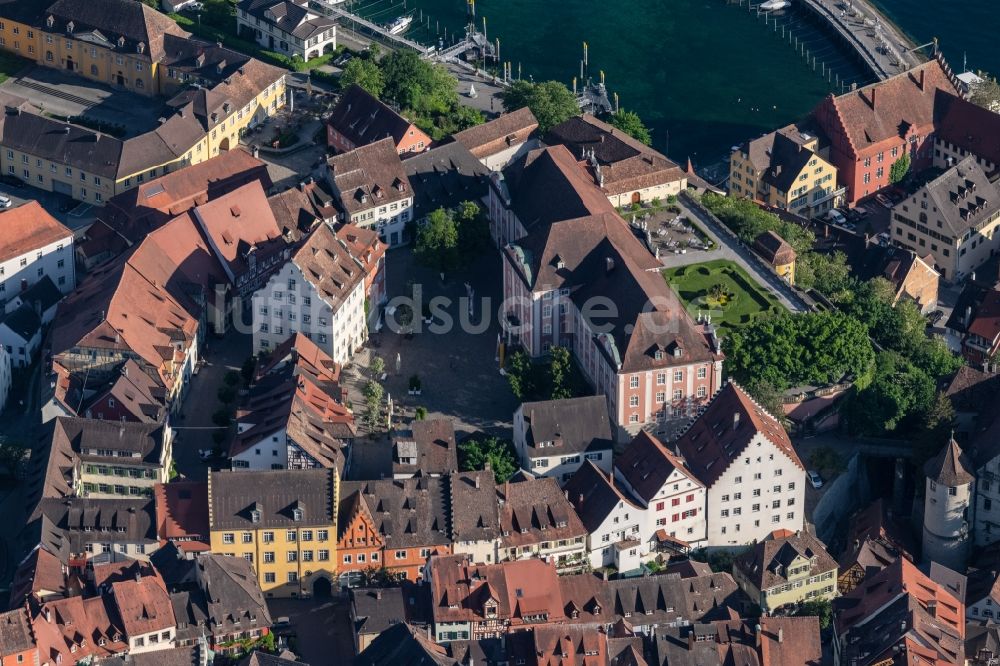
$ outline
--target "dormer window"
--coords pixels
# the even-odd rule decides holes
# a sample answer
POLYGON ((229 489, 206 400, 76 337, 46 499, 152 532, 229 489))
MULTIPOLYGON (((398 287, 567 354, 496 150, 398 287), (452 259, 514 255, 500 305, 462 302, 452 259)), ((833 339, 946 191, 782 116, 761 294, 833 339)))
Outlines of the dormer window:
POLYGON ((292 510, 293 520, 298 522, 302 521, 304 513, 302 508, 297 507, 292 510))
POLYGON ((124 36, 120 36, 117 41, 117 44, 119 48, 124 47, 125 43, 125 38, 124 36))
POLYGON ((655 360, 663 360, 663 351, 659 349, 658 349, 654 352, 654 356, 655 360))
POLYGON ((261 518, 261 512, 257 509, 253 509, 251 512, 251 523, 259 523, 261 518))
POLYGON ((46 21, 46 25, 48 28, 52 28, 54 24, 54 17, 51 15, 47 17, 46 21))
POLYGON ((136 52, 139 54, 143 54, 145 51, 145 45, 143 42, 139 42, 136 47, 136 52))
POLYGON ((75 25, 73 21, 71 21, 66 25, 66 30, 67 34, 72 34, 75 28, 75 25))

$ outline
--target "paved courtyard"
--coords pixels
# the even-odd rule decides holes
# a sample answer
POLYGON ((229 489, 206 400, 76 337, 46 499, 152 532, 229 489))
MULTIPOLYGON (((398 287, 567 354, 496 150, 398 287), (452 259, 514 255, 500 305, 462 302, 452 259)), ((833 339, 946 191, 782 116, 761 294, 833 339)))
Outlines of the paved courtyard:
MULTIPOLYGON (((409 247, 389 252, 386 267, 390 298, 407 293, 409 285, 419 285, 424 303, 439 295, 450 299, 443 309, 454 319, 454 325, 441 332, 432 331, 415 317, 414 326, 417 330, 410 337, 391 331, 389 326, 373 336, 370 346, 345 373, 355 412, 360 415, 363 410, 362 388, 369 375, 367 368, 371 354, 378 354, 385 361, 386 375, 383 384, 394 405, 398 421, 409 421, 418 406, 426 408, 429 417, 446 417, 453 420, 459 437, 480 430, 509 437, 513 412, 518 405, 504 377, 500 375, 496 356, 499 327, 497 316, 500 298, 500 259, 494 250, 477 260, 470 270, 447 276, 443 284, 439 276, 416 262, 409 247), (474 290, 474 313, 470 323, 483 330, 464 331, 458 315, 459 299, 466 296, 466 280, 474 290), (409 379, 414 373, 420 377, 421 396, 408 395, 409 379)), ((355 453, 364 457, 366 449, 371 452, 371 441, 366 439, 355 453)))
POLYGON ((148 131, 158 126, 158 119, 164 115, 165 105, 161 99, 146 97, 88 80, 70 72, 35 66, 22 71, 19 76, 8 79, 0 87, 3 92, 30 100, 48 115, 67 116, 85 116, 97 121, 123 127, 127 136, 134 136, 148 131))

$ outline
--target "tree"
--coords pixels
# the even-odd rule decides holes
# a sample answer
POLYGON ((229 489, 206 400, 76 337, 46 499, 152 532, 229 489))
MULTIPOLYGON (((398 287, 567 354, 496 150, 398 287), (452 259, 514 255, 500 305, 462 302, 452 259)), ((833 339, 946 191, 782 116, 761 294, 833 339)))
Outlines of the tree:
POLYGON ((508 480, 518 468, 517 457, 512 442, 491 436, 480 435, 469 438, 458 445, 459 466, 462 471, 474 471, 483 470, 488 462, 498 484, 508 480))
POLYGON ((750 396, 769 413, 781 422, 785 421, 784 406, 781 394, 774 385, 767 381, 758 379, 753 381, 744 387, 750 396))
POLYGON ((374 355, 371 359, 369 363, 369 368, 372 373, 374 377, 380 377, 384 370, 384 361, 380 356, 374 355))
POLYGON ((427 416, 427 409, 422 406, 418 406, 415 410, 415 420, 419 421, 426 420, 427 416))
POLYGON ((557 81, 534 82, 524 81, 515 81, 502 95, 504 107, 509 112, 528 106, 539 123, 539 130, 543 133, 570 118, 580 114, 580 109, 571 91, 563 84, 557 81))
POLYGON ((846 292, 851 289, 854 282, 850 275, 850 268, 848 264, 846 255, 839 250, 831 254, 815 252, 808 252, 798 257, 795 269, 795 284, 804 289, 815 289, 836 302, 849 296, 846 292))
POLYGON ((223 403, 228 405, 234 401, 236 396, 236 392, 234 388, 230 386, 223 386, 218 389, 217 394, 218 399, 223 403))
POLYGON ((848 410, 850 427, 856 432, 876 436, 884 435, 898 430, 904 432, 918 424, 919 415, 930 408, 935 398, 935 380, 896 351, 885 351, 878 354, 873 381, 853 397, 848 410))
POLYGON ((385 85, 382 95, 382 99, 393 102, 403 109, 409 109, 421 114, 443 114, 448 112, 458 103, 457 80, 442 65, 434 64, 421 58, 415 51, 401 50, 388 54, 380 63, 385 79, 385 85))
POLYGON ((363 415, 363 419, 366 426, 370 431, 375 431, 381 426, 382 402, 384 395, 384 389, 378 382, 370 380, 365 385, 363 391, 363 395, 366 407, 363 415))
POLYGON ((458 242, 464 262, 467 264, 476 258, 492 246, 492 239, 489 227, 489 222, 480 206, 472 201, 463 201, 457 208, 454 215, 458 228, 458 242))
POLYGON ((550 348, 550 368, 549 373, 551 384, 551 399, 564 399, 572 397, 572 392, 569 386, 569 377, 573 369, 569 350, 565 347, 558 346, 550 348))
POLYGON ((982 107, 996 112, 1000 110, 1000 83, 987 72, 979 72, 979 75, 982 80, 972 85, 969 94, 969 100, 982 107))
POLYGON ((904 152, 902 156, 897 159, 891 166, 890 169, 889 180, 892 185, 900 182, 908 175, 911 164, 911 159, 908 152, 904 152))
POLYGON ((810 457, 810 463, 813 468, 822 472, 826 472, 828 476, 842 473, 844 470, 844 463, 840 453, 831 447, 827 446, 822 446, 813 450, 810 457))
POLYGON ((452 214, 444 208, 440 208, 429 214, 425 224, 418 229, 416 242, 414 251, 418 259, 424 264, 441 272, 449 272, 457 267, 460 256, 458 251, 459 243, 458 227, 452 214))
POLYGON ((229 370, 224 376, 223 380, 225 384, 231 387, 235 387, 240 381, 240 373, 234 370, 229 370))
POLYGON ((245 385, 249 386, 253 381, 256 371, 256 358, 252 355, 243 362, 241 369, 240 374, 245 385))
POLYGON ((535 394, 535 388, 533 383, 532 362, 525 352, 520 350, 509 356, 507 360, 505 370, 508 382, 515 397, 522 400, 535 394))
POLYGON ((752 244, 759 235, 767 231, 772 231, 783 238, 800 256, 811 250, 815 240, 815 235, 807 229, 792 222, 786 221, 773 214, 762 209, 749 199, 729 197, 707 192, 701 197, 701 203, 713 213, 745 243, 752 244))
POLYGON ((795 616, 815 616, 819 618, 820 629, 824 630, 829 627, 832 620, 832 602, 826 599, 816 599, 803 602, 795 612, 795 616))
POLYGON ((792 315, 785 313, 770 317, 759 318, 749 325, 733 332, 725 342, 729 374, 747 387, 763 381, 780 391, 799 384, 813 384, 822 385, 841 380, 846 375, 852 375, 856 386, 863 387, 870 381, 875 358, 866 328, 855 319, 839 312, 830 311, 792 315))
POLYGON ((922 416, 919 433, 915 439, 912 454, 913 462, 917 469, 922 469, 925 462, 939 452, 948 441, 956 416, 955 410, 949 397, 943 392, 939 391, 930 407, 922 416))
POLYGON ((21 443, 4 437, 0 439, 0 471, 6 471, 12 476, 16 474, 18 468, 27 456, 28 452, 26 447, 21 443))
POLYGON ((380 66, 374 59, 364 58, 352 58, 346 65, 341 75, 340 80, 342 88, 346 89, 352 85, 357 85, 376 97, 381 97, 386 85, 385 76, 380 66))
POLYGON ((619 110, 609 118, 609 124, 641 142, 646 145, 651 145, 652 139, 650 132, 641 119, 636 113, 629 111, 619 110))

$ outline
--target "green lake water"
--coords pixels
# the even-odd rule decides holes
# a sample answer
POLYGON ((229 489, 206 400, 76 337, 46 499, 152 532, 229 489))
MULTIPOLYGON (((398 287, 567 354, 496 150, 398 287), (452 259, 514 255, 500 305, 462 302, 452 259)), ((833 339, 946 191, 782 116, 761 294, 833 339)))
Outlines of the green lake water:
MULTIPOLYGON (((837 88, 798 56, 793 48, 745 10, 720 0, 579 0, 575 2, 546 2, 542 0, 482 0, 476 4, 478 29, 486 16, 488 37, 500 39, 501 60, 512 60, 515 76, 520 62, 523 78, 558 79, 568 84, 579 71, 583 40, 589 43, 590 73, 596 80, 599 70, 605 70, 609 90, 618 93, 621 106, 639 113, 653 132, 654 146, 680 162, 691 156, 697 164, 707 164, 727 154, 730 146, 806 115, 824 95, 837 88)), ((970 66, 1000 71, 1000 50, 989 43, 1000 31, 1000 5, 997 0, 879 0, 897 23, 914 38, 927 41, 936 33, 956 69, 961 65, 962 48, 968 48, 970 66), (930 8, 950 7, 949 18, 931 16, 930 8), (975 40, 965 34, 971 24, 978 35, 975 40)), ((403 13, 413 13, 416 20, 408 35, 425 43, 434 43, 447 30, 449 42, 465 25, 466 10, 464 0, 354 0, 353 10, 384 24, 403 13)), ((803 38, 832 63, 842 78, 861 82, 867 75, 844 51, 808 22, 789 19, 803 38)))

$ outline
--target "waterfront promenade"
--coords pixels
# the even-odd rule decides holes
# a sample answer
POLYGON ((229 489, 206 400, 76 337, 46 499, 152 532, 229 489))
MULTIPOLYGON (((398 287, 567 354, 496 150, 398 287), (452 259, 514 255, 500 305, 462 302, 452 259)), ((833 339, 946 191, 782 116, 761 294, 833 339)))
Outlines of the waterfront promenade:
POLYGON ((919 64, 922 58, 912 50, 916 47, 871 4, 865 0, 802 0, 803 4, 824 19, 859 55, 879 79, 886 79, 919 64))

